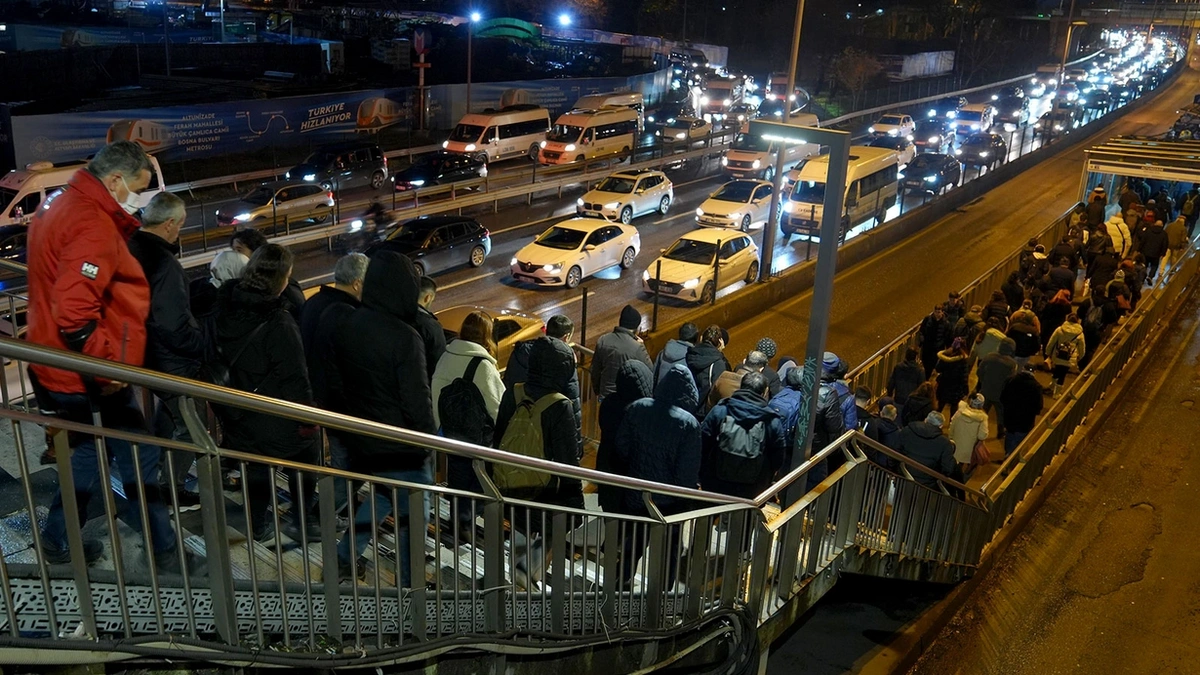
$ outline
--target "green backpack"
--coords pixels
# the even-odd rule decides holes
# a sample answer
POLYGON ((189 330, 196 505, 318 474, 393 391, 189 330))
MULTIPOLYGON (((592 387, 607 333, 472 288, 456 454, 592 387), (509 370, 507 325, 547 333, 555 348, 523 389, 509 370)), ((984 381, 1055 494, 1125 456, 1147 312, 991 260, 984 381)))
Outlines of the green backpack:
MULTIPOLYGON (((518 404, 499 444, 499 449, 514 454, 540 459, 547 459, 545 452, 541 417, 544 411, 560 401, 570 401, 560 393, 547 394, 536 401, 526 396, 523 383, 515 385, 514 394, 518 404)), ((553 477, 547 473, 513 465, 495 464, 492 469, 492 478, 497 488, 504 494, 536 495, 549 485, 553 477)))

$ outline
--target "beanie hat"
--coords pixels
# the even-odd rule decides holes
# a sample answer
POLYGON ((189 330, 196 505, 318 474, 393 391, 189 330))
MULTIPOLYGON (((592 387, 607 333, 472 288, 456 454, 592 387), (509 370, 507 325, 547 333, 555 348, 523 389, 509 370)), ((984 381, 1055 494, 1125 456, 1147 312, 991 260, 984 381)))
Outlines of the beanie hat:
POLYGON ((1115 280, 1123 281, 1125 277, 1125 274, 1123 270, 1117 270, 1115 274, 1114 279, 1115 280))
POLYGON ((764 354, 769 359, 774 358, 777 352, 777 346, 774 340, 768 337, 764 337, 757 342, 756 349, 764 354))
POLYGON ((969 406, 973 409, 983 409, 985 405, 985 399, 981 394, 977 393, 970 397, 969 402, 969 406))
POLYGON ((1000 342, 998 350, 1001 355, 1012 356, 1015 354, 1016 342, 1011 338, 1005 338, 1000 342))
POLYGON ((630 305, 625 305, 620 313, 619 326, 629 330, 637 330, 641 324, 642 318, 639 312, 630 305))
POLYGON ((822 366, 824 373, 831 373, 837 370, 841 362, 840 358, 835 353, 826 351, 823 355, 822 366))

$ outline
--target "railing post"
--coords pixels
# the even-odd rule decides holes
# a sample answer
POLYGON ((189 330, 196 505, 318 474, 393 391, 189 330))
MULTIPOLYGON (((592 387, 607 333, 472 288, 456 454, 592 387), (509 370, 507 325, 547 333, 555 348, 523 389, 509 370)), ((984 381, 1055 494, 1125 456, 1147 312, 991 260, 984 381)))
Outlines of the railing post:
MULTIPOLYGON (((719 273, 721 258, 722 241, 718 239, 716 246, 714 257, 713 272, 713 284, 714 288, 712 297, 710 304, 715 305, 719 289, 719 273)), ((702 288, 700 292, 704 292, 702 288)))
POLYGON ((497 633, 507 630, 506 609, 505 605, 507 586, 505 580, 505 553, 503 544, 504 524, 504 505, 499 493, 488 475, 485 462, 481 460, 472 460, 473 469, 484 490, 491 498, 484 506, 484 585, 486 589, 483 631, 491 633, 497 633))
MULTIPOLYGON (((325 633, 336 641, 341 641, 343 635, 342 631, 338 566, 327 561, 337 561, 337 538, 334 477, 326 475, 317 481, 319 505, 319 521, 322 539, 321 548, 322 561, 326 561, 322 566, 322 582, 324 586, 326 629, 325 633)), ((350 515, 354 515, 353 504, 350 504, 350 515)))
MULTIPOLYGON (((60 493, 62 498, 66 530, 72 570, 77 592, 83 633, 92 638, 97 637, 95 609, 90 588, 87 562, 84 557, 83 541, 74 478, 71 468, 71 460, 72 450, 68 442, 68 431, 59 429, 54 436, 54 441, 60 493)), ((111 494, 111 487, 104 485, 105 490, 111 494)), ((52 603, 54 599, 48 597, 45 602, 52 603)), ((31 527, 38 527, 35 520, 31 527)), ((57 546, 61 542, 52 542, 57 546)))
POLYGON ((583 286, 582 290, 581 311, 580 334, 579 344, 586 346, 587 342, 587 330, 588 308, 588 288, 583 286))
POLYGON ((653 296, 652 322, 652 331, 657 331, 658 323, 658 318, 660 298, 661 270, 662 261, 660 259, 656 261, 654 293, 653 296))

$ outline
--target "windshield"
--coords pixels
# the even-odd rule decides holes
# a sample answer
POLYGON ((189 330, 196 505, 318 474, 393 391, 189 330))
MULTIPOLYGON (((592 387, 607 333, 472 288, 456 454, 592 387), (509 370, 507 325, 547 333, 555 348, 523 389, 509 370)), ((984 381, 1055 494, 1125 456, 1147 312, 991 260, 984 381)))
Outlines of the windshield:
POLYGON ((564 143, 574 143, 578 141, 583 131, 582 127, 569 125, 555 124, 551 130, 547 135, 547 140, 564 143))
POLYGON ((477 142, 484 130, 484 126, 465 124, 459 124, 449 136, 449 140, 458 142, 471 143, 477 142))
POLYGON ((14 190, 4 188, 0 188, 0 206, 3 210, 7 210, 8 206, 16 199, 18 193, 14 190))
POLYGON ((755 152, 766 152, 769 150, 770 142, 763 139, 762 136, 743 133, 736 134, 736 136, 731 149, 755 152))
POLYGON ((248 204, 256 206, 261 206, 270 203, 274 195, 274 191, 264 186, 256 189, 243 197, 241 201, 248 204))
POLYGON ((318 151, 311 154, 304 160, 303 164, 320 167, 331 165, 336 158, 336 154, 322 151, 318 151))
POLYGON ((931 154, 918 154, 909 163, 906 169, 906 172, 924 171, 935 166, 937 155, 931 154))
POLYGON ((670 260, 696 264, 711 265, 716 249, 715 244, 685 238, 681 238, 664 254, 664 258, 670 260))
POLYGON ((985 146, 990 144, 990 137, 982 135, 974 135, 965 140, 962 144, 962 147, 971 146, 985 146))
POLYGON ((634 179, 617 176, 608 176, 595 188, 599 191, 622 194, 628 194, 632 193, 635 183, 634 179))
POLYGON ((900 125, 904 119, 901 116, 893 115, 884 115, 879 119, 878 123, 886 125, 900 125))
POLYGON ((979 121, 982 119, 983 113, 979 111, 961 110, 958 115, 958 119, 964 121, 979 121))
POLYGON ((535 242, 539 245, 551 248, 565 250, 573 250, 579 248, 588 233, 584 231, 560 227, 554 227, 541 235, 535 242))
POLYGON ((823 203, 824 198, 825 186, 824 182, 806 181, 800 181, 794 186, 791 196, 792 201, 811 203, 823 203))
POLYGON ((923 136, 927 134, 932 135, 939 135, 943 133, 945 129, 944 125, 939 120, 929 120, 921 123, 917 129, 917 134, 923 136))
POLYGON ((745 203, 749 201, 757 183, 750 181, 734 181, 724 186, 711 196, 712 199, 721 201, 745 203))
POLYGON ((668 124, 668 128, 684 130, 687 130, 691 128, 692 121, 689 119, 678 119, 668 124))
POLYGON ((408 225, 404 225, 393 231, 388 237, 389 241, 407 245, 418 248, 422 246, 428 234, 428 230, 424 228, 419 228, 408 225))

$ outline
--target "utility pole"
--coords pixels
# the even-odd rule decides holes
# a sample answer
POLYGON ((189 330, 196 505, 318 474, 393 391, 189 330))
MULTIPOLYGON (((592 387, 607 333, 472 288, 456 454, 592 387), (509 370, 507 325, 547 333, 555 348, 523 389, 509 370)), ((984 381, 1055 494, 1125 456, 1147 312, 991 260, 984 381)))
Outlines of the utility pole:
MULTIPOLYGON (((776 241, 776 229, 779 221, 786 154, 786 143, 781 140, 775 141, 777 154, 774 168, 773 185, 768 221, 764 226, 762 257, 759 268, 759 281, 769 281, 773 273, 773 260, 776 241)), ((785 124, 789 123, 794 98, 800 40, 805 0, 797 0, 794 28, 788 71, 787 89, 784 94, 784 105, 781 121, 785 124)))
POLYGON ((168 5, 166 0, 163 0, 163 29, 165 56, 165 63, 166 75, 169 77, 171 73, 170 60, 169 33, 168 28, 169 19, 168 16, 168 5))

